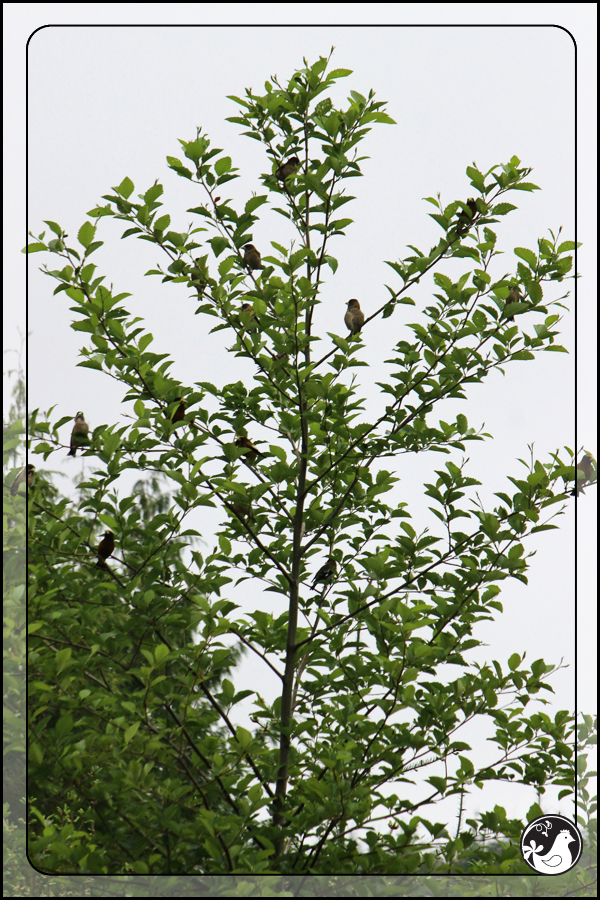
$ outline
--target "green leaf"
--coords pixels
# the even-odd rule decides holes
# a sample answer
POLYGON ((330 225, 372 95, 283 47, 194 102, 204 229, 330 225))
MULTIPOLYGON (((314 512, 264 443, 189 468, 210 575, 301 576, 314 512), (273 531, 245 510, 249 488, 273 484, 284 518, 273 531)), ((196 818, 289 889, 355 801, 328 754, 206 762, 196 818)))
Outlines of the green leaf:
POLYGON ((153 340, 153 336, 150 332, 146 334, 141 336, 138 342, 138 348, 142 353, 146 348, 153 340))
POLYGON ((330 71, 327 75, 326 80, 329 81, 335 80, 341 78, 346 77, 353 73, 353 70, 341 68, 337 68, 330 71))
POLYGON ((229 247, 229 242, 227 239, 220 236, 216 236, 208 241, 212 248, 214 254, 217 258, 225 249, 229 247))
POLYGON ((532 183, 523 182, 511 184, 510 190, 522 190, 527 191, 540 190, 539 186, 532 183))
POLYGON ((537 255, 527 248, 522 248, 518 247, 514 249, 515 255, 520 258, 524 260, 529 266, 533 270, 535 270, 537 263, 537 255))
POLYGON ((218 176, 222 175, 230 170, 232 162, 230 157, 225 157, 218 160, 215 164, 215 171, 218 176))
MULTIPOLYGON (((164 644, 159 644, 154 651, 154 656, 157 664, 168 657, 170 652, 169 647, 164 644)), ((151 594, 154 592, 149 592, 147 593, 151 594)))
POLYGON ((137 722, 127 728, 124 735, 124 743, 126 747, 137 732, 140 726, 140 722, 137 722))
POLYGON ((499 203, 491 209, 491 213, 493 216, 500 215, 505 215, 509 212, 518 208, 512 204, 508 203, 499 203))
POLYGON ((573 241, 565 241, 560 244, 557 249, 557 253, 560 254, 576 249, 577 244, 573 241))
POLYGON ((87 248, 92 242, 94 238, 96 229, 91 223, 87 222, 80 228, 78 235, 78 239, 81 245, 87 248))
POLYGON ((62 228, 56 223, 50 220, 43 220, 57 236, 61 237, 63 233, 62 228))
POLYGON ((119 186, 113 189, 122 197, 126 199, 130 196, 134 189, 134 185, 132 181, 126 176, 119 186))
POLYGON ((98 517, 102 523, 115 533, 119 532, 119 527, 117 521, 111 516, 106 513, 99 513, 98 517))
POLYGON ((250 214, 256 209, 268 201, 267 195, 262 195, 253 197, 246 203, 245 208, 245 213, 250 214))

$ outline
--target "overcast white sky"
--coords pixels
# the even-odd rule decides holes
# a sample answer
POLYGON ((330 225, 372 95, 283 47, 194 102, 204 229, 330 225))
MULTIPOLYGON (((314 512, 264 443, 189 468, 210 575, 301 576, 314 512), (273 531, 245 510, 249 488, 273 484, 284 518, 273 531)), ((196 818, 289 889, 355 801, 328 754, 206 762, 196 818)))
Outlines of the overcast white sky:
MULTIPOLYGON (((356 221, 330 250, 341 265, 326 287, 316 327, 341 334, 346 299, 357 296, 367 313, 382 304, 395 277, 383 262, 407 255, 407 243, 428 251, 441 234, 422 198, 441 192, 444 203, 473 195, 464 170, 474 160, 483 171, 516 153, 542 191, 507 197, 520 208, 495 228, 504 253, 493 274, 516 270, 515 245, 536 249, 536 239, 562 226, 564 239, 575 237, 575 162, 579 165, 578 226, 578 360, 575 356, 574 296, 561 324, 562 340, 571 354, 544 353, 534 361, 515 364, 470 391, 468 403, 440 406, 432 421, 464 412, 473 426, 492 433, 494 440, 468 446, 469 474, 482 480, 481 497, 491 504, 494 491, 511 490, 506 475, 520 476, 531 441, 540 460, 564 445, 596 452, 595 362, 596 358, 595 79, 596 4, 345 4, 345 25, 287 27, 293 23, 336 21, 341 9, 335 4, 227 4, 79 4, 10 4, 5 4, 6 134, 4 348, 14 349, 24 328, 24 129, 24 46, 29 34, 46 23, 81 23, 76 27, 53 26, 34 33, 29 46, 28 228, 38 234, 47 218, 62 224, 73 240, 87 213, 127 175, 140 194, 159 178, 173 228, 183 230, 194 217, 185 210, 200 203, 200 190, 166 168, 165 155, 181 156, 178 139, 192 140, 198 124, 231 157, 243 176, 226 187, 238 209, 254 191, 263 192, 258 176, 269 169, 262 147, 224 119, 237 113, 227 95, 262 86, 272 74, 286 80, 306 57, 311 63, 335 46, 333 65, 354 70, 331 96, 342 103, 351 88, 366 94, 372 87, 398 125, 376 125, 362 145, 364 177, 350 182, 357 199, 343 211, 356 221), (575 47, 567 28, 578 43, 579 141, 575 158, 575 47), (575 362, 580 366, 578 437, 574 435, 575 362), (233 22, 266 23, 276 12, 280 26, 208 25, 226 18, 233 22), (180 27, 139 27, 151 23, 180 23, 180 27)), ((503 584, 504 615, 475 633, 487 643, 472 659, 505 661, 514 650, 571 666, 554 676, 555 709, 572 709, 575 654, 574 577, 575 502, 554 531, 539 535, 525 547, 536 550, 526 588, 515 582, 503 584)), ((154 350, 174 355, 172 373, 187 385, 203 379, 223 383, 252 377, 253 369, 224 352, 222 333, 208 337, 212 321, 196 315, 185 286, 165 285, 143 273, 162 260, 155 246, 132 238, 120 241, 123 223, 102 219, 98 236, 106 245, 92 259, 116 290, 132 292, 125 305, 155 336, 154 350)), ((54 285, 37 267, 52 258, 38 253, 29 258, 29 407, 55 408, 54 419, 83 409, 91 426, 115 421, 125 412, 120 386, 91 370, 75 368, 82 338, 68 327, 73 318, 65 293, 52 297, 54 285)), ((596 489, 578 502, 579 711, 595 712, 596 489)), ((359 370, 372 411, 381 402, 375 382, 384 380, 388 351, 429 301, 432 281, 424 279, 412 294, 417 309, 403 307, 390 319, 369 324, 363 355, 372 368, 359 370)), ((436 453, 402 458, 398 498, 409 502, 415 527, 432 524, 422 486, 447 459, 436 453)), ((286 221, 269 212, 255 227, 253 242, 266 255, 271 240, 287 243, 286 221)), ((490 807, 489 796, 520 816, 535 797, 524 790, 520 800, 489 794, 477 809, 490 807)), ((73 476, 83 465, 59 454, 47 465, 73 476)), ((276 599, 255 595, 243 604, 282 611, 276 599)), ((466 269, 457 262, 440 267, 453 276, 466 269)), ((210 542, 210 521, 203 528, 210 542)))

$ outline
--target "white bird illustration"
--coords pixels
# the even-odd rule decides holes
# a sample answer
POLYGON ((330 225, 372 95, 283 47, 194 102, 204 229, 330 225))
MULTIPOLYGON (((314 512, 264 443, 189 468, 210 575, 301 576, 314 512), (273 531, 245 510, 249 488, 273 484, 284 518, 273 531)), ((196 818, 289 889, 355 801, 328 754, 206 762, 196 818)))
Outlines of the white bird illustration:
POLYGON ((558 834, 550 850, 544 855, 540 855, 539 851, 543 850, 542 845, 538 848, 533 840, 529 847, 524 849, 525 858, 532 857, 528 860, 533 867, 542 874, 557 874, 566 870, 572 865, 572 856, 568 845, 575 840, 571 835, 569 831, 565 829, 558 834))

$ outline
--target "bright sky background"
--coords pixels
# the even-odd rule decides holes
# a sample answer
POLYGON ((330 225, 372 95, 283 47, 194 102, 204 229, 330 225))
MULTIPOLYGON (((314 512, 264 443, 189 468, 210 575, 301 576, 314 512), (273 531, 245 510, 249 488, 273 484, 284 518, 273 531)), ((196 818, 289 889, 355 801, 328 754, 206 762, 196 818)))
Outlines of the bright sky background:
MULTIPOLYGON (((517 154, 542 191, 507 196, 518 208, 495 227, 504 256, 497 260, 493 275, 516 271, 515 246, 537 248, 537 239, 562 226, 562 239, 575 237, 575 163, 579 164, 578 225, 578 355, 575 359, 575 313, 564 314, 561 341, 571 354, 543 353, 534 361, 514 364, 469 391, 468 401, 436 407, 431 421, 466 413, 470 425, 492 433, 493 440, 467 446, 468 473, 481 481, 480 497, 490 505, 495 491, 512 490, 505 476, 521 477, 530 442, 541 460, 564 445, 596 452, 596 404, 592 395, 596 357, 595 76, 596 4, 345 4, 345 25, 285 27, 293 22, 335 21, 341 13, 337 4, 227 4, 81 4, 5 4, 5 65, 10 72, 5 177, 5 350, 19 347, 18 327, 24 332, 24 180, 25 176, 23 50, 28 35, 48 21, 84 24, 39 30, 29 41, 28 228, 38 235, 49 218, 66 228, 72 247, 86 214, 127 175, 135 182, 135 197, 159 179, 165 188, 163 212, 170 212, 173 229, 182 230, 195 218, 185 210, 201 203, 201 190, 167 169, 165 155, 182 156, 178 139, 194 139, 197 125, 232 158, 242 177, 223 188, 239 210, 253 192, 264 193, 258 175, 270 170, 261 144, 240 136, 241 127, 224 121, 238 110, 226 97, 252 87, 259 92, 270 75, 286 81, 305 57, 311 63, 335 46, 332 66, 353 69, 330 96, 342 104, 351 88, 366 95, 372 87, 398 125, 375 125, 361 146, 364 177, 347 182, 357 199, 343 209, 356 222, 329 249, 340 260, 337 276, 328 278, 316 322, 328 348, 327 330, 345 334, 342 319, 348 297, 358 297, 367 315, 388 296, 384 284, 399 285, 385 261, 408 255, 408 243, 429 251, 441 234, 423 198, 441 192, 444 203, 473 195, 465 170, 474 160, 482 171, 517 154), (575 47, 565 27, 579 43, 579 144, 575 158, 575 47), (276 9, 281 26, 208 26, 218 20, 268 22, 276 9), (578 437, 573 413, 576 361, 580 368, 578 437), (137 27, 151 23, 182 23, 182 27, 137 27), (481 27, 468 27, 475 15, 481 27)), ((575 501, 553 531, 526 542, 526 551, 537 550, 528 574, 529 586, 503 583, 504 616, 478 627, 476 635, 486 643, 471 659, 505 661, 511 653, 526 651, 528 664, 538 658, 570 665, 554 676, 554 710, 574 708, 575 640, 575 501)), ((183 382, 251 380, 254 367, 224 352, 222 332, 208 337, 213 320, 195 314, 185 286, 164 285, 143 273, 164 260, 156 246, 131 238, 119 240, 125 224, 104 218, 96 236, 106 244, 91 258, 115 289, 132 293, 125 305, 154 335, 153 351, 173 354, 172 374, 183 382)), ((124 388, 96 372, 76 367, 82 336, 68 328, 73 318, 66 295, 51 296, 55 283, 38 272, 41 264, 56 265, 48 254, 29 257, 29 406, 54 409, 54 420, 82 409, 92 427, 114 421, 131 410, 121 404, 124 388)), ((596 488, 578 503, 578 711, 595 712, 596 488)), ((369 418, 382 402, 375 382, 385 380, 388 351, 429 301, 432 281, 426 279, 411 293, 417 308, 400 307, 392 318, 369 324, 363 353, 371 368, 361 369, 369 418)), ((415 529, 433 523, 422 487, 448 459, 437 453, 401 458, 398 498, 409 502, 415 529)), ((498 802, 520 817, 535 798, 533 790, 495 788, 472 797, 472 810, 481 811, 498 802)), ((290 229, 277 213, 267 213, 255 227, 253 241, 265 256, 271 240, 286 243, 290 229)), ((282 601, 258 594, 235 598, 247 611, 258 605, 281 613, 282 601)), ((66 451, 51 458, 46 467, 75 476, 83 463, 66 459, 66 451)), ((270 696, 253 659, 242 674, 270 696)), ((575 286, 571 280, 546 291, 548 300, 575 286)), ((438 268, 454 277, 466 269, 459 261, 438 268)), ((200 523, 209 543, 214 519, 200 523)))

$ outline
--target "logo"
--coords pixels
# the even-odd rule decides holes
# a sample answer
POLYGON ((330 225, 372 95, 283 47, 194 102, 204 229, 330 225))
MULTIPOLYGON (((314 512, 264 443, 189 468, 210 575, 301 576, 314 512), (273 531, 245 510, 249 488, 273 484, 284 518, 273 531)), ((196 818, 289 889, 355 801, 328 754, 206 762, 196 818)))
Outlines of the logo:
POLYGON ((557 875, 567 872, 576 865, 582 853, 583 843, 579 830, 570 820, 560 815, 545 815, 537 818, 531 822, 521 835, 520 848, 524 861, 537 873, 545 875, 557 875))

